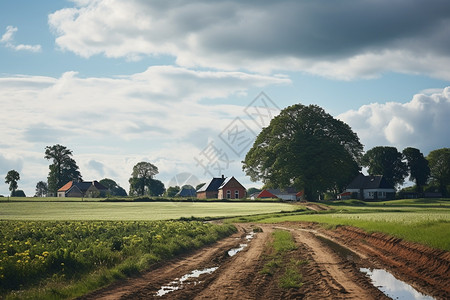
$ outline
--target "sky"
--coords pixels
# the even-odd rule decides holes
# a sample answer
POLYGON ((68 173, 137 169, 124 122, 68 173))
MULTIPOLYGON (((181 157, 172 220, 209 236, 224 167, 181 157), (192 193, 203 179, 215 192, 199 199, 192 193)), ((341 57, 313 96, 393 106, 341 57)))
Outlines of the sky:
MULTIPOLYGON (((206 182, 214 176, 234 176, 247 187, 261 187, 261 182, 252 183, 242 171, 242 161, 257 135, 280 110, 294 104, 317 104, 333 116, 347 123, 358 135, 366 151, 376 146, 394 146, 400 151, 407 147, 416 147, 426 155, 433 150, 450 146, 450 7, 448 0, 355 0, 209 1, 85 0, 63 1, 0 0, 0 176, 13 169, 20 173, 19 187, 29 196, 34 196, 37 181, 47 181, 50 162, 44 158, 45 147, 60 144, 70 149, 85 181, 111 178, 127 190, 133 166, 140 161, 150 162, 158 167, 160 173, 154 177, 169 186, 206 182)), ((0 195, 9 195, 8 185, 1 183, 0 195)))

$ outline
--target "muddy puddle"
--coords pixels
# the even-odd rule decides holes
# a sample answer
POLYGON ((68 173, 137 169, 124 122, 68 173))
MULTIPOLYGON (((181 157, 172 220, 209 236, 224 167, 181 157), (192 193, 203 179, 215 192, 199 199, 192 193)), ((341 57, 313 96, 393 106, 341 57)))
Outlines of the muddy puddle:
MULTIPOLYGON (((378 269, 360 268, 361 272, 366 274, 371 280, 372 284, 385 294, 387 296, 393 299, 404 300, 408 300, 412 299, 417 300, 433 300, 436 298, 422 294, 406 283, 397 279, 390 273, 382 269, 378 269)), ((348 260, 362 263, 358 255, 349 249, 342 246, 322 236, 316 236, 342 257, 348 260)))
POLYGON ((178 290, 183 288, 184 285, 192 284, 195 285, 201 282, 197 281, 192 281, 193 278, 198 278, 202 275, 206 274, 210 274, 214 272, 219 267, 210 267, 212 268, 207 268, 200 270, 195 270, 190 273, 185 275, 178 279, 176 279, 168 284, 161 287, 156 294, 156 296, 162 296, 174 291, 178 290))
POLYGON ((419 300, 431 300, 436 299, 430 296, 422 294, 406 283, 397 279, 390 273, 382 269, 378 269, 360 268, 360 271, 366 274, 371 278, 372 284, 385 294, 387 296, 393 299, 406 300, 412 299, 419 300))
MULTIPOLYGON (((161 287, 156 294, 156 296, 160 297, 172 292, 182 289, 185 285, 196 285, 202 282, 196 279, 201 276, 207 274, 211 274, 219 268, 217 267, 212 267, 199 270, 194 270, 188 274, 184 275, 180 278, 177 278, 166 285, 161 286, 161 287)), ((241 243, 239 247, 231 249, 227 252, 230 257, 235 255, 244 249, 248 246, 248 242, 252 240, 255 233, 251 232, 246 235, 245 239, 247 243, 241 243)))
MULTIPOLYGON (((231 257, 235 255, 247 247, 249 245, 246 243, 242 243, 238 246, 240 247, 230 249, 227 253, 231 257)), ((255 233, 253 232, 249 232, 251 233, 247 234, 245 238, 247 242, 251 241, 253 238, 255 233)))

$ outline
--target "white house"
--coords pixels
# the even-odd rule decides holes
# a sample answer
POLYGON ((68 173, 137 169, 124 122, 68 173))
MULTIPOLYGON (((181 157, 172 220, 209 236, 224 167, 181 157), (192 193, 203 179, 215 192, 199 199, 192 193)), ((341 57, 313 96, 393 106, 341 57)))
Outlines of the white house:
POLYGON ((351 193, 351 198, 356 198, 362 200, 387 200, 395 198, 395 189, 392 185, 388 183, 382 175, 372 175, 366 176, 360 173, 347 187, 343 194, 347 193, 351 193))

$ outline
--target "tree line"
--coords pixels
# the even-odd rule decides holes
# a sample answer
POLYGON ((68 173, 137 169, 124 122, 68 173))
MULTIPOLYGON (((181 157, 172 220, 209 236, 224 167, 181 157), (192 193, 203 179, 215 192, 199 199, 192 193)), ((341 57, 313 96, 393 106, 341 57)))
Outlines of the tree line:
POLYGON ((248 152, 243 162, 243 170, 254 181, 262 180, 265 188, 283 188, 293 186, 300 190, 304 190, 306 199, 312 201, 318 199, 321 194, 330 193, 335 196, 344 189, 364 167, 368 168, 368 174, 373 175, 383 175, 392 186, 398 186, 404 183, 405 178, 409 175, 410 180, 415 182, 415 188, 418 193, 422 192, 425 187, 439 191, 443 196, 449 196, 450 180, 450 148, 445 148, 434 150, 426 157, 418 149, 409 147, 400 152, 394 147, 377 146, 363 153, 363 146, 360 142, 358 137, 347 124, 340 120, 334 118, 317 105, 308 105, 296 104, 282 110, 257 137, 252 147, 248 152))
MULTIPOLYGON (((36 184, 35 197, 55 196, 60 188, 70 181, 82 181, 82 176, 76 161, 72 158, 73 154, 72 150, 60 144, 50 146, 46 146, 44 158, 52 162, 49 166, 49 171, 47 181, 40 181, 36 184)), ((133 168, 131 176, 129 180, 130 186, 129 195, 134 196, 150 195, 151 196, 158 196, 163 194, 165 190, 164 184, 153 177, 158 173, 158 168, 149 162, 139 162, 133 168)), ((12 197, 25 197, 25 193, 21 190, 18 190, 18 182, 20 179, 20 174, 15 170, 10 170, 5 177, 5 183, 9 185, 9 189, 12 197)), ((113 196, 127 196, 127 192, 118 184, 113 179, 105 178, 98 181, 109 190, 108 195, 113 196)))

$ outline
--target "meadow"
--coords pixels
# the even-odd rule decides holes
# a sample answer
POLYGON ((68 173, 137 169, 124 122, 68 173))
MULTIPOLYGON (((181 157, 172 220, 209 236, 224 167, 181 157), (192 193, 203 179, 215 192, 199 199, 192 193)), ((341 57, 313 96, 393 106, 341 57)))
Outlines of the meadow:
POLYGON ((295 206, 283 203, 277 203, 219 202, 117 202, 32 202, 0 202, 0 220, 163 220, 194 217, 201 218, 209 217, 214 218, 247 215, 270 213, 282 211, 291 211, 297 209, 295 206))

